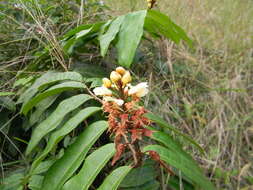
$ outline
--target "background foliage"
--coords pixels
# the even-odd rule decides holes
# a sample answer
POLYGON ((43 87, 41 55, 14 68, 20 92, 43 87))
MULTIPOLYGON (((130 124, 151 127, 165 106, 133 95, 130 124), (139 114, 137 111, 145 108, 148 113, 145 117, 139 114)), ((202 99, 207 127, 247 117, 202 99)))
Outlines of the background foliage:
MULTIPOLYGON (((162 116, 168 122, 189 135, 202 145, 206 152, 205 157, 185 143, 184 148, 191 152, 204 169, 206 173, 216 185, 217 189, 250 189, 252 185, 252 121, 253 115, 252 104, 252 56, 253 6, 250 0, 201 1, 195 0, 164 1, 160 0, 157 7, 169 16, 184 28, 194 41, 193 50, 182 44, 176 46, 173 42, 163 39, 151 42, 145 41, 137 51, 132 69, 137 80, 149 80, 151 87, 151 92, 144 102, 146 107, 162 116)), ((88 77, 87 82, 106 75, 114 66, 117 54, 116 50, 113 50, 102 60, 97 44, 87 44, 81 51, 77 51, 72 54, 65 53, 61 47, 62 37, 69 30, 81 24, 107 20, 113 16, 121 15, 130 11, 144 9, 144 2, 134 0, 128 1, 120 1, 108 0, 104 6, 95 1, 88 1, 88 4, 83 4, 78 1, 40 1, 39 5, 31 1, 10 1, 0 1, 0 17, 1 23, 0 34, 0 83, 2 92, 9 92, 14 94, 0 94, 1 114, 0 118, 1 146, 1 176, 6 176, 15 169, 23 170, 23 166, 27 166, 31 158, 25 158, 23 153, 30 136, 30 126, 45 119, 54 110, 36 110, 38 115, 42 113, 42 118, 33 116, 31 120, 20 116, 13 101, 24 91, 22 88, 30 85, 40 74, 52 69, 65 70, 70 68, 81 72, 88 77), (86 68, 92 68, 88 74, 86 68)), ((14 179, 8 179, 15 186, 17 179, 22 178, 22 172, 18 172, 14 179)), ((57 107, 53 100, 62 101, 55 96, 48 104, 57 107)), ((67 138, 63 143, 63 147, 70 143, 67 138)), ((48 167, 53 163, 47 162, 44 167, 48 167)), ((100 85, 96 82, 92 82, 94 86, 100 85)), ((39 179, 33 179, 36 183, 39 179)), ((124 188, 130 187, 126 184, 124 188)), ((68 92, 65 97, 69 96, 68 92)))

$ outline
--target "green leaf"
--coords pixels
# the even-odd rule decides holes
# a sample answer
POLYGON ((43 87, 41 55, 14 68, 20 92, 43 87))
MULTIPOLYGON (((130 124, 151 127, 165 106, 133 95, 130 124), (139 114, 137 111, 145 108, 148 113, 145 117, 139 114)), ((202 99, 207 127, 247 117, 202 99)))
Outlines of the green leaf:
POLYGON ((15 173, 3 179, 2 183, 3 181, 3 183, 0 184, 0 189, 3 190, 10 190, 19 189, 21 185, 22 180, 24 176, 23 172, 21 173, 15 173))
POLYGON ((30 140, 26 150, 26 155, 30 154, 31 152, 36 146, 43 137, 50 132, 56 128, 58 124, 62 121, 67 114, 75 109, 90 99, 92 97, 84 94, 80 94, 82 95, 77 95, 67 99, 61 102, 56 109, 48 118, 38 125, 33 132, 30 140))
POLYGON ((45 190, 60 190, 65 182, 69 179, 78 168, 84 160, 87 153, 92 146, 105 130, 107 129, 108 125, 106 121, 98 121, 85 128, 85 129, 77 138, 75 142, 66 150, 64 154, 60 159, 56 161, 46 174, 43 183, 42 189, 45 190))
POLYGON ((38 165, 59 142, 68 134, 73 130, 83 121, 91 115, 101 110, 101 108, 97 107, 89 107, 80 111, 68 121, 63 125, 63 127, 56 131, 52 133, 50 137, 46 147, 44 150, 37 159, 33 162, 30 172, 34 172, 33 171, 38 165))
POLYGON ((80 82, 70 81, 71 82, 66 82, 52 86, 52 87, 39 94, 26 103, 23 104, 21 110, 21 112, 25 115, 37 104, 44 99, 48 97, 53 95, 58 94, 65 91, 75 89, 84 89, 84 84, 80 82))
POLYGON ((92 29, 92 26, 91 28, 83 30, 77 33, 76 34, 76 39, 80 38, 84 36, 89 33, 92 29))
POLYGON ((0 92, 0 97, 3 96, 10 96, 16 94, 13 92, 0 92))
POLYGON ((100 47, 101 51, 101 55, 104 57, 106 53, 111 42, 114 40, 120 29, 120 27, 125 17, 126 16, 120 16, 111 22, 111 23, 107 32, 106 33, 99 36, 100 47))
POLYGON ((130 67, 135 55, 136 50, 139 44, 143 34, 143 28, 145 19, 147 12, 146 10, 141 10, 143 11, 139 11, 125 15, 124 20, 121 26, 119 34, 119 38, 116 47, 117 45, 118 53, 118 63, 123 66, 128 68, 130 67))
POLYGON ((29 189, 34 190, 40 190, 41 188, 44 177, 45 176, 38 175, 34 175, 29 179, 29 183, 28 185, 29 189))
POLYGON ((201 187, 206 190, 213 190, 215 189, 211 182, 203 175, 202 174, 199 169, 196 169, 196 167, 191 165, 185 157, 180 154, 177 153, 159 145, 149 145, 145 147, 144 148, 143 150, 144 152, 149 151, 153 151, 157 152, 160 156, 161 160, 165 161, 168 164, 180 170, 191 180, 197 185, 201 187))
POLYGON ((69 31, 68 33, 64 35, 65 40, 66 39, 73 36, 82 31, 85 30, 92 28, 92 31, 89 32, 97 32, 99 31, 101 27, 105 22, 98 22, 100 23, 89 24, 81 25, 69 31))
POLYGON ((177 176, 170 176, 170 179, 169 177, 168 184, 167 182, 169 188, 175 190, 181 190, 183 186, 183 188, 185 190, 195 190, 195 189, 192 184, 188 183, 188 182, 181 178, 181 179, 177 176))
POLYGON ((44 88, 46 86, 60 81, 67 80, 77 81, 81 82, 82 81, 82 77, 79 73, 75 72, 67 72, 59 73, 50 71, 44 74, 34 82, 32 86, 29 88, 19 97, 18 102, 19 103, 25 102, 26 103, 40 90, 44 88))
POLYGON ((169 135, 162 132, 153 132, 151 138, 160 142, 170 149, 172 151, 176 153, 185 159, 185 164, 186 162, 189 166, 190 165, 200 172, 201 172, 200 167, 199 169, 198 165, 188 153, 184 151, 180 145, 170 136, 169 135))
POLYGON ((102 67, 98 64, 89 64, 81 62, 75 62, 72 66, 73 70, 80 73, 83 76, 85 76, 85 79, 92 78, 102 78, 108 74, 108 75, 111 73, 109 73, 102 67))
POLYGON ((108 176, 106 178, 98 189, 99 190, 117 190, 117 189, 121 182, 130 171, 132 168, 129 166, 123 166, 121 167, 120 167, 116 169, 108 176))
POLYGON ((80 39, 92 39, 97 36, 98 36, 100 30, 104 23, 105 22, 100 22, 98 23, 90 24, 86 25, 82 25, 70 31, 64 36, 64 40, 62 41, 62 45, 65 52, 69 54, 71 54, 76 43, 80 42, 80 39))
POLYGON ((148 182, 142 185, 138 186, 131 187, 127 188, 121 188, 121 190, 158 190, 160 186, 160 183, 156 180, 151 180, 153 181, 148 181, 148 182))
POLYGON ((34 76, 30 76, 26 78, 22 78, 15 81, 13 85, 14 88, 18 86, 24 86, 30 83, 34 78, 34 76))
POLYGON ((0 108, 2 106, 10 110, 11 111, 15 111, 16 109, 16 107, 15 102, 11 101, 13 100, 8 97, 1 97, 0 95, 0 108))
POLYGON ((44 161, 39 163, 41 164, 37 165, 39 166, 35 168, 31 174, 32 175, 36 175, 41 174, 45 172, 52 166, 55 161, 56 160, 48 160, 44 161))
POLYGON ((78 189, 79 190, 88 190, 90 186, 100 171, 113 156, 115 152, 115 145, 113 144, 108 144, 103 146, 97 150, 87 157, 83 166, 79 173, 75 176, 73 177, 64 185, 62 190, 78 189))
POLYGON ((186 140, 192 144, 196 147, 197 147, 200 152, 203 153, 204 153, 204 151, 202 147, 192 139, 186 135, 182 133, 176 129, 174 129, 176 128, 170 125, 160 117, 151 113, 146 113, 145 116, 146 117, 155 123, 156 123, 160 126, 170 130, 177 134, 177 135, 181 136, 186 140))
POLYGON ((29 121, 30 125, 34 125, 40 118, 41 116, 45 111, 48 108, 52 105, 59 95, 59 94, 51 96, 50 96, 46 98, 41 101, 35 106, 36 108, 36 109, 31 115, 29 119, 29 121))
POLYGON ((156 171, 155 163, 154 161, 149 159, 150 160, 145 160, 144 165, 137 168, 134 168, 132 169, 121 183, 120 185, 120 189, 123 188, 124 188, 128 189, 132 187, 134 189, 146 184, 153 181, 154 182, 157 176, 158 175, 156 171))
POLYGON ((167 134, 163 132, 158 131, 154 131, 151 136, 151 138, 155 140, 160 142, 173 151, 177 152, 181 154, 183 154, 188 157, 191 158, 191 156, 185 152, 182 148, 182 147, 178 142, 173 139, 173 137, 168 134, 167 134))
POLYGON ((192 45, 192 41, 190 39, 186 34, 182 28, 181 28, 177 25, 167 16, 158 11, 152 10, 148 10, 147 15, 145 20, 145 24, 144 26, 145 30, 146 30, 151 33, 159 33, 164 36, 170 39, 176 43, 178 43, 181 41, 179 40, 184 40, 190 45, 192 45))

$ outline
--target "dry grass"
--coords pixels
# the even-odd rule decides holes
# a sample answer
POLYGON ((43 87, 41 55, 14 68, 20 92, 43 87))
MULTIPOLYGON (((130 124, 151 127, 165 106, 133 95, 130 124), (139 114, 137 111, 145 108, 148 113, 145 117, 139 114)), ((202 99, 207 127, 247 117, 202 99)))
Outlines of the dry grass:
MULTIPOLYGON (((248 0, 158 0, 158 8, 169 16, 187 31, 196 43, 194 51, 187 49, 183 46, 176 46, 166 41, 162 41, 158 44, 160 56, 166 58, 157 61, 152 58, 149 62, 155 65, 148 72, 151 83, 152 93, 147 102, 152 110, 164 116, 168 121, 187 133, 203 146, 207 152, 204 158, 192 149, 195 157, 199 161, 216 184, 217 189, 252 189, 253 170, 252 166, 253 148, 253 88, 252 84, 253 76, 253 40, 252 36, 253 28, 253 6, 252 1, 248 0), (159 61, 161 62, 158 71, 159 75, 155 74, 151 75, 155 70, 159 61), (164 71, 168 69, 168 74, 164 71)), ((107 0, 115 15, 138 9, 145 8, 145 0, 125 1, 107 0)))

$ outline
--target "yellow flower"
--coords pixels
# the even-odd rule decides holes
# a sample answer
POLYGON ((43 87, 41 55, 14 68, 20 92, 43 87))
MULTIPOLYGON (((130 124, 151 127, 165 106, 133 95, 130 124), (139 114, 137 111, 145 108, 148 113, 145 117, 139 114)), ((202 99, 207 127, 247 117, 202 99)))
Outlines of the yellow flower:
POLYGON ((117 67, 116 70, 117 73, 123 76, 125 74, 126 70, 122 67, 117 67))
POLYGON ((134 95, 138 97, 142 97, 146 95, 149 91, 148 89, 148 85, 147 82, 143 82, 141 83, 140 83, 135 86, 130 87, 130 90, 128 92, 129 95, 134 95))
POLYGON ((110 88, 112 84, 111 85, 111 81, 107 78, 103 78, 102 80, 103 82, 103 86, 107 88, 110 88))
POLYGON ((101 87, 96 87, 93 91, 95 95, 100 96, 111 96, 112 95, 112 91, 107 88, 103 86, 101 87))
POLYGON ((112 71, 110 75, 110 78, 113 83, 117 83, 121 78, 121 75, 115 71, 112 71))
POLYGON ((121 80, 123 84, 123 86, 124 86, 130 82, 131 82, 132 79, 129 71, 126 71, 121 80))

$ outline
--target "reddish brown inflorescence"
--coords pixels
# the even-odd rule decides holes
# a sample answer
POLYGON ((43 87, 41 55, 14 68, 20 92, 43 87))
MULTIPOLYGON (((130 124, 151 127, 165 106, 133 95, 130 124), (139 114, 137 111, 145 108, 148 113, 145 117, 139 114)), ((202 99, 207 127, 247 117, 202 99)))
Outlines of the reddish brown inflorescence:
POLYGON ((114 140, 116 147, 116 153, 113 159, 112 164, 113 165, 119 160, 127 148, 132 152, 132 154, 134 161, 134 167, 140 166, 142 159, 142 154, 139 148, 139 140, 142 140, 142 136, 151 136, 152 131, 143 127, 150 124, 150 122, 147 118, 143 116, 147 111, 142 107, 136 107, 136 101, 131 102, 125 103, 121 108, 114 102, 104 102, 103 107, 104 112, 108 113, 109 132, 115 135, 115 140, 114 140))
POLYGON ((150 120, 143 116, 147 111, 141 106, 139 106, 140 98, 144 96, 148 93, 148 87, 147 83, 140 83, 135 86, 130 85, 131 79, 130 72, 119 66, 116 70, 111 72, 110 79, 106 78, 103 79, 103 86, 95 88, 94 91, 95 95, 103 97, 103 111, 108 114, 108 121, 109 127, 108 132, 114 136, 114 140, 116 148, 116 153, 112 161, 113 166, 122 156, 126 151, 130 151, 134 162, 132 167, 138 167, 142 163, 142 159, 143 155, 141 152, 139 142, 145 136, 152 136, 152 131, 144 127, 150 124, 150 120))

